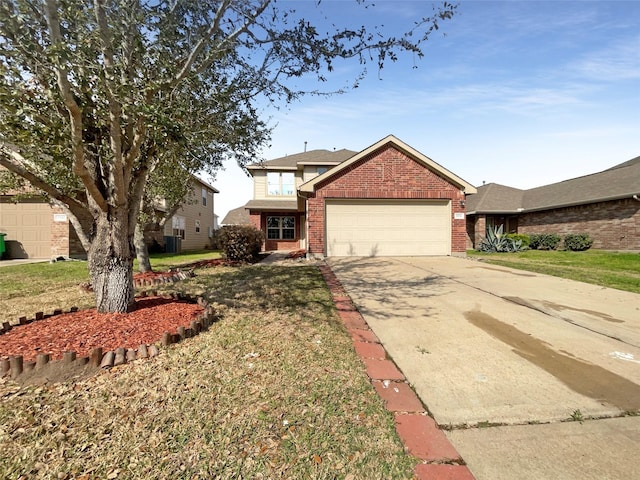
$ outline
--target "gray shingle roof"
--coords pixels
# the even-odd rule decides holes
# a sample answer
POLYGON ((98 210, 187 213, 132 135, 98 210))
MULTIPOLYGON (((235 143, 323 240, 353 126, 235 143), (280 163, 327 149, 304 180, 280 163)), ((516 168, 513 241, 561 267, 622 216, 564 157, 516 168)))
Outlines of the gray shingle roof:
POLYGON ((630 197, 636 194, 640 194, 640 156, 629 161, 622 163, 604 171, 548 185, 526 190, 521 190, 493 183, 479 187, 477 194, 467 197, 467 210, 468 214, 481 213, 515 213, 523 211, 533 211, 592 203, 630 197))
POLYGON ((490 183, 477 188, 477 194, 469 195, 466 200, 466 209, 468 213, 482 212, 483 213, 504 213, 516 211, 521 207, 524 190, 514 188, 494 183, 490 183))
POLYGON ((250 200, 245 206, 245 208, 253 210, 260 210, 283 211, 298 211, 298 200, 250 200))
POLYGON ((342 149, 337 151, 321 150, 313 150, 306 152, 290 155, 263 162, 250 165, 247 167, 248 169, 271 168, 289 168, 293 169, 297 168, 299 164, 338 164, 349 158, 358 152, 342 149))
POLYGON ((250 224, 250 219, 249 212, 244 205, 229 211, 224 218, 221 223, 223 225, 246 225, 250 224))

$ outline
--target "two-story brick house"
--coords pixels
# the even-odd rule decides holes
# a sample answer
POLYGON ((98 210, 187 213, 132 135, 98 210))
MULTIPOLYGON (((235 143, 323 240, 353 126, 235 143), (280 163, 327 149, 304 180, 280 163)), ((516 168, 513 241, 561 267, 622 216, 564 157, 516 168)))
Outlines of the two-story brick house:
POLYGON ((465 195, 477 192, 473 186, 397 138, 391 135, 359 152, 344 150, 314 150, 271 160, 247 167, 254 180, 254 198, 245 205, 252 224, 265 233, 265 251, 305 249, 312 256, 436 255, 464 255, 466 243, 465 218, 465 195))

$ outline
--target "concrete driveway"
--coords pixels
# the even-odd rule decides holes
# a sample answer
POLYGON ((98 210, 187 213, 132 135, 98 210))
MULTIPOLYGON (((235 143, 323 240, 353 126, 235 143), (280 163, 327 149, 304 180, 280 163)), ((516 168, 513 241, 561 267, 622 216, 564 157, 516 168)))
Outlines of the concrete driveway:
POLYGON ((451 257, 404 257, 400 258, 356 258, 330 259, 329 263, 355 304, 440 426, 451 430, 447 434, 477 479, 640 479, 640 416, 622 416, 629 412, 640 412, 640 295, 451 257))

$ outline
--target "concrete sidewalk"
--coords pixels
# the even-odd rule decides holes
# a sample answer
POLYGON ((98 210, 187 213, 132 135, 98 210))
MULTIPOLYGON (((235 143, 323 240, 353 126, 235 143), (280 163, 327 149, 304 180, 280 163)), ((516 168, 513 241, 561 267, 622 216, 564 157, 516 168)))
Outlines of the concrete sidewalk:
POLYGON ((453 430, 447 433, 477 479, 565 479, 640 478, 640 423, 634 418, 564 423, 567 419, 607 418, 623 415, 628 411, 640 411, 640 295, 489 265, 470 260, 445 257, 402 258, 359 258, 331 259, 330 265, 361 313, 439 424, 453 430), (547 458, 566 458, 550 473, 547 458), (593 458, 596 451, 604 458, 593 458), (501 427, 479 428, 497 424, 501 427))
POLYGON ((8 259, 4 260, 0 260, 0 267, 16 265, 35 263, 42 263, 49 262, 49 259, 8 259))

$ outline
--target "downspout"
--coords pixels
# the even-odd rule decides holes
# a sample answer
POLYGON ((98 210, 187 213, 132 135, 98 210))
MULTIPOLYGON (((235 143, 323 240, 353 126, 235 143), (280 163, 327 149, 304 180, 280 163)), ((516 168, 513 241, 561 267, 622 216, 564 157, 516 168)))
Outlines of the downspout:
POLYGON ((308 259, 310 258, 309 245, 310 247, 309 236, 309 227, 308 204, 308 200, 306 196, 301 194, 299 190, 297 192, 297 197, 304 199, 305 213, 305 247, 306 253, 305 257, 308 259))

